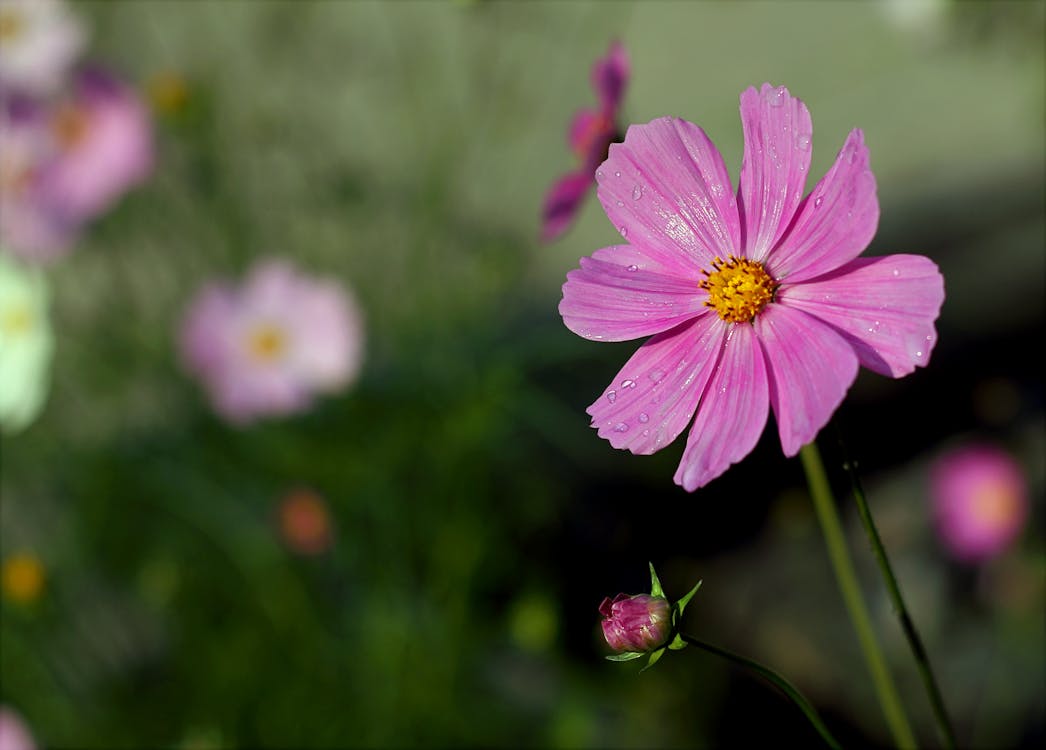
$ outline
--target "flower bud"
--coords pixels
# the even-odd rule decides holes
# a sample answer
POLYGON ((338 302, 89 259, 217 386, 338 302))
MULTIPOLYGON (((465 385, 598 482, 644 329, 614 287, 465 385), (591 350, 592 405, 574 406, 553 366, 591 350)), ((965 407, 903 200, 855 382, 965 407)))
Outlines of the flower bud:
POLYGON ((671 630, 671 608, 669 602, 663 597, 644 594, 631 596, 619 593, 613 600, 605 598, 598 609, 603 616, 602 627, 605 638, 610 647, 617 652, 651 652, 665 645, 671 630))

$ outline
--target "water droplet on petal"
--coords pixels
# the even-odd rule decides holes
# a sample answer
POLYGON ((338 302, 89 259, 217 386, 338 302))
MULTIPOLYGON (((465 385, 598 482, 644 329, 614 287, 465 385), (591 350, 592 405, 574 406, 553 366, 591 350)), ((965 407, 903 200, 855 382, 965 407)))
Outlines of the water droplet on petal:
POLYGON ((823 202, 823 196, 819 196, 815 199, 814 203, 814 207, 817 208, 821 206, 823 202))
POLYGON ((801 133, 797 135, 796 141, 796 145, 800 150, 806 151, 810 149, 811 141, 811 135, 806 133, 801 133))
POLYGON ((897 269, 893 269, 892 271, 892 275, 895 277, 899 277, 900 275, 900 271, 897 269))
POLYGON ((613 404, 616 400, 617 395, 615 390, 609 390, 606 395, 607 401, 613 404))
POLYGON ((638 266, 636 264, 632 264, 628 266, 627 266, 626 270, 631 271, 629 272, 634 272, 638 270, 638 266))
POLYGON ((617 199, 616 204, 618 207, 622 207, 624 204, 622 200, 618 200, 617 199))
POLYGON ((621 177, 621 172, 619 171, 615 171, 615 177, 621 177))
POLYGON ((628 389, 630 388, 634 388, 636 385, 635 381, 631 379, 627 379, 621 382, 621 387, 628 389))
POLYGON ((632 192, 632 196, 633 200, 640 200, 643 196, 643 190, 642 186, 637 184, 633 187, 632 192))
POLYGON ((917 358, 921 358, 923 356, 923 352, 921 351, 916 351, 915 353, 915 357, 917 358))
POLYGON ((597 170, 596 173, 596 177, 599 178, 603 178, 604 174, 602 170, 597 170))
POLYGON ((649 421, 649 416, 646 412, 641 412, 638 416, 638 421, 644 424, 649 421))
POLYGON ((627 424, 623 422, 619 422, 614 426, 613 430, 618 433, 622 433, 626 432, 629 428, 627 424))
POLYGON ((663 379, 665 375, 665 371, 661 369, 653 369, 649 374, 649 378, 655 382, 659 382, 663 379))
POLYGON ((628 228, 624 226, 620 226, 622 227, 619 227, 619 232, 623 238, 627 238, 628 232, 628 228))
POLYGON ((785 86, 781 86, 774 89, 770 90, 765 93, 764 97, 768 104, 775 107, 780 106, 784 103, 784 98, 786 91, 785 86))

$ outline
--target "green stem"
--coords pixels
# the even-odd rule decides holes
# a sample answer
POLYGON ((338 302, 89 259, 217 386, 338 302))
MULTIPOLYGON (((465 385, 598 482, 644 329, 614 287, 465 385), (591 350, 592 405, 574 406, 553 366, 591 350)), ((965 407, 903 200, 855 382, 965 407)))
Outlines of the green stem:
POLYGON ((836 750, 840 750, 841 746, 835 739, 824 724, 816 710, 797 689, 790 684, 785 678, 772 670, 754 661, 702 641, 687 635, 680 633, 679 637, 687 643, 711 653, 718 655, 755 672, 780 689, 803 713, 828 746, 836 750))
POLYGON ((895 743, 900 748, 916 748, 916 742, 873 630, 870 617, 859 587, 855 571, 818 449, 813 442, 800 448, 800 456, 840 590, 848 610, 876 690, 877 696, 895 743))
POLYGON ((899 585, 890 565, 884 546, 875 525, 855 468, 846 456, 844 447, 840 438, 840 445, 843 449, 844 466, 850 478, 852 491, 860 517, 878 564, 894 609, 900 621, 931 703, 941 736, 947 748, 955 748, 956 742, 953 729, 945 708, 942 696, 932 671, 928 656, 919 635, 906 607, 899 585))

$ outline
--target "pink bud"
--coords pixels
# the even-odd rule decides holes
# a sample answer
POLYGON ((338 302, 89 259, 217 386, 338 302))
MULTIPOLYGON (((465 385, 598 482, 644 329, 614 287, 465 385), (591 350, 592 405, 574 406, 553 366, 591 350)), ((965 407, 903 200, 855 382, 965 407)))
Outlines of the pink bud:
POLYGON ((647 652, 656 650, 665 644, 670 634, 671 626, 671 609, 668 601, 662 597, 645 594, 631 596, 619 593, 613 600, 605 598, 598 609, 603 616, 602 627, 606 641, 615 652, 647 652))

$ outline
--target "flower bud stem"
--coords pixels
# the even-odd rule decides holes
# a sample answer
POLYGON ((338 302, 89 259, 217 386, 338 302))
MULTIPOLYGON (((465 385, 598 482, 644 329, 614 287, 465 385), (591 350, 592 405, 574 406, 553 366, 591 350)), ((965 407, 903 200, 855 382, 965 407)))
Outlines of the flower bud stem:
POLYGON ((876 690, 877 696, 896 746, 906 749, 918 747, 877 640, 866 605, 863 599, 840 520, 816 443, 811 442, 800 449, 800 459, 807 477, 809 488, 844 602, 848 610, 876 690))
POLYGON ((781 690, 804 714, 810 723, 830 748, 837 750, 841 747, 826 727, 816 710, 795 687, 779 674, 768 668, 754 661, 681 633, 680 638, 688 644, 725 658, 756 673, 781 690))

